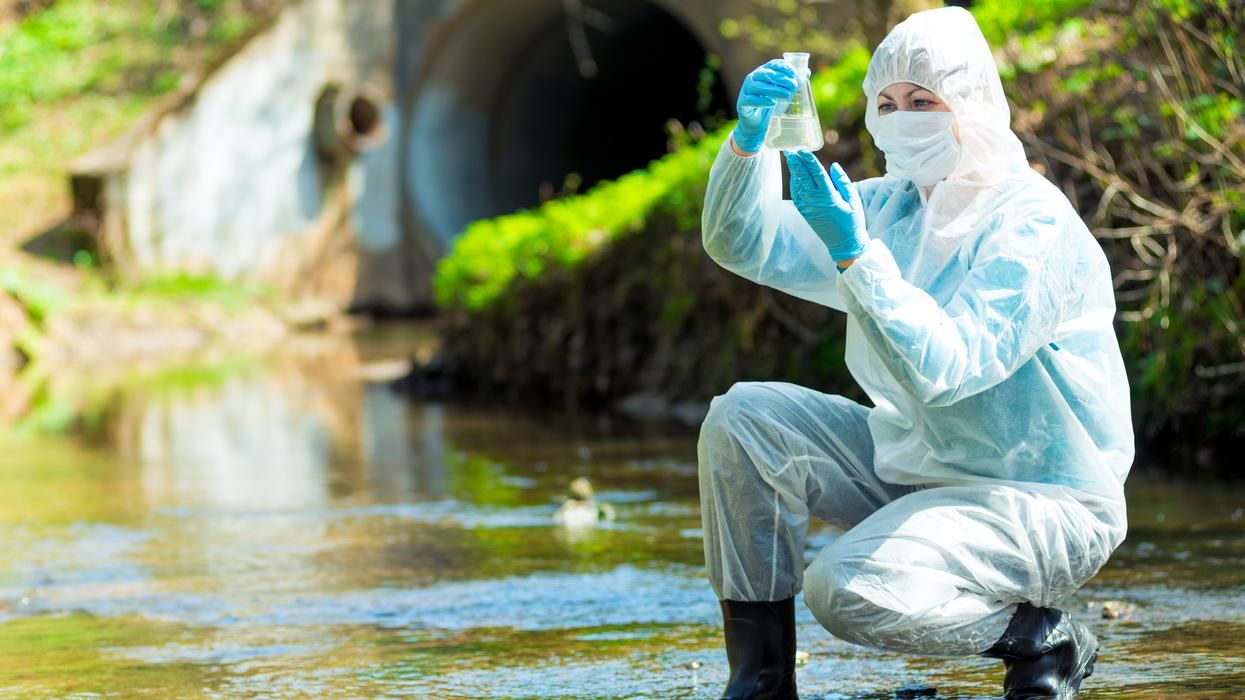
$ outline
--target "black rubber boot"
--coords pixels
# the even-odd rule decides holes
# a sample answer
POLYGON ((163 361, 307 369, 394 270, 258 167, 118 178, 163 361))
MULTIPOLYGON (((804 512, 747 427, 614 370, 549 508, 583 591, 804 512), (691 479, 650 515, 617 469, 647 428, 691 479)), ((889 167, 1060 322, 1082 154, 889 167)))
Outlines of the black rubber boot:
POLYGON ((1089 630, 1062 611, 1051 608, 1039 608, 1027 603, 1021 603, 1003 636, 983 656, 1002 659, 1005 665, 1004 691, 1007 700, 1033 700, 1049 698, 1071 698, 1078 691, 1083 680, 1092 674, 1099 647, 1098 640, 1089 630))
POLYGON ((771 602, 745 602, 724 600, 720 602, 723 617, 726 649, 730 668, 730 678, 721 700, 798 700, 795 677, 796 636, 794 598, 771 602))

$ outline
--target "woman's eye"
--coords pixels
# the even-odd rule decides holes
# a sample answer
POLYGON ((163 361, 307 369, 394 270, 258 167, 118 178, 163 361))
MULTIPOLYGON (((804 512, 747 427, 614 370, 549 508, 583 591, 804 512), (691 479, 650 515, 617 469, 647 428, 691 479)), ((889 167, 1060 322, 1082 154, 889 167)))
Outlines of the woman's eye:
POLYGON ((914 106, 918 108, 924 108, 932 105, 932 101, 927 99, 918 99, 914 101, 914 106))
POLYGON ((879 105, 879 112, 889 112, 895 109, 895 105, 891 103, 884 103, 879 105))

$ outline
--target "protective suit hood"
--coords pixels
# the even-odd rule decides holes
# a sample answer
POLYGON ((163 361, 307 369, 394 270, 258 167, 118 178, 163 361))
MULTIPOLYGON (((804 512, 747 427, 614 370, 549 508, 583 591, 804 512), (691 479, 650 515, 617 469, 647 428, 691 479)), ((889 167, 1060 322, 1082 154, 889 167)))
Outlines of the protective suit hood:
POLYGON ((984 37, 971 14, 962 8, 949 7, 915 13, 894 27, 873 53, 863 85, 867 99, 866 127, 876 139, 879 121, 886 117, 878 115, 878 94, 888 86, 898 82, 909 82, 931 90, 948 104, 957 121, 962 154, 948 181, 965 181, 980 185, 994 185, 1029 169, 1021 143, 1009 127, 1010 113, 993 56, 984 37))

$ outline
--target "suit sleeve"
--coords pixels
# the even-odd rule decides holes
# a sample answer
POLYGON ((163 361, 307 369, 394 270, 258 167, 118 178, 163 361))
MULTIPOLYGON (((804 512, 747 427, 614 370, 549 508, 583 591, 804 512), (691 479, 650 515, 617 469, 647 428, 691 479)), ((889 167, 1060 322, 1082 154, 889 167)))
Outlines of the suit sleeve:
POLYGON ((945 406, 989 389, 1011 376, 1043 346, 1054 341, 1070 289, 1061 252, 1059 228, 1053 217, 1032 213, 1005 230, 997 230, 985 235, 968 258, 969 271, 948 302, 941 305, 925 291, 904 280, 889 249, 879 240, 870 241, 864 254, 839 278, 839 289, 849 311, 856 316, 871 347, 917 400, 928 405, 945 406))
POLYGON ((719 152, 711 171, 702 218, 702 237, 704 248, 711 258, 724 268, 747 279, 797 297, 840 310, 846 310, 837 287, 839 272, 827 249, 790 201, 782 199, 781 168, 777 151, 767 149, 746 158, 735 153, 728 140, 719 152))

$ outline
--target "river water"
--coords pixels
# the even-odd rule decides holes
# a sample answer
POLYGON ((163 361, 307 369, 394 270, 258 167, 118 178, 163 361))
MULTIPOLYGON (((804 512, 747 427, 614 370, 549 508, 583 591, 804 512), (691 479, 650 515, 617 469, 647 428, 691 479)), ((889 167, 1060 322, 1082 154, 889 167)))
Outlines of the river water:
MULTIPOLYGON (((306 344, 268 361, 142 376, 101 389, 84 376, 47 389, 41 405, 0 447, 0 697, 301 698, 716 698, 726 675, 716 602, 702 578, 694 432, 642 426, 614 419, 406 400, 372 379, 381 363, 427 350, 421 329, 382 329, 306 344), (572 479, 587 476, 616 516, 595 526, 566 527, 553 519, 572 479), (40 429, 50 423, 62 430, 57 438, 40 429)), ((1245 698, 1245 490, 1232 486, 1179 484, 1138 476, 1129 483, 1131 532, 1108 566, 1070 604, 1103 639, 1104 651, 1085 698, 1245 698)), ((848 645, 826 635, 801 605, 799 645, 810 657, 797 671, 804 698, 886 698, 910 683, 934 687, 942 698, 994 698, 1002 675, 996 661, 905 657, 848 645)), ((831 529, 813 530, 809 552, 835 537, 831 529)))

